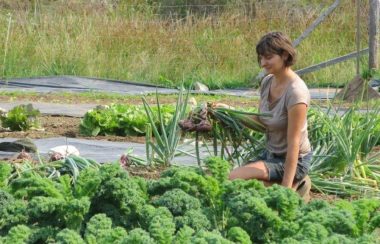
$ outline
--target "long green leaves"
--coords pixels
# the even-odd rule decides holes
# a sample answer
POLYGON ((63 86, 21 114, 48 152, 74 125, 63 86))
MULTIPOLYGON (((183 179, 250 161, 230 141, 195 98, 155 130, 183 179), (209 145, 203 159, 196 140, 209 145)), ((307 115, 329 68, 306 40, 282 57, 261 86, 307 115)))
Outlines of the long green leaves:
POLYGON ((148 162, 153 163, 161 163, 165 165, 170 165, 176 153, 176 151, 180 138, 180 130, 178 126, 178 122, 185 117, 189 94, 188 91, 185 95, 182 88, 179 92, 173 117, 166 126, 165 123, 162 112, 162 107, 159 102, 158 93, 156 93, 157 115, 154 114, 151 106, 149 105, 144 97, 142 98, 145 111, 148 118, 148 132, 152 134, 155 137, 153 138, 149 135, 146 136, 146 149, 149 154, 147 156, 148 162), (151 149, 154 153, 150 153, 151 149))
POLYGON ((380 132, 379 128, 380 120, 380 108, 378 107, 372 110, 361 110, 353 105, 349 108, 342 111, 336 110, 331 107, 325 112, 318 111, 312 115, 317 117, 312 120, 311 130, 315 152, 310 169, 314 187, 322 192, 335 193, 342 195, 352 194, 357 195, 379 193, 380 176, 380 162, 379 153, 374 153, 373 149, 380 141, 380 132), (321 136, 318 140, 316 135, 321 136))

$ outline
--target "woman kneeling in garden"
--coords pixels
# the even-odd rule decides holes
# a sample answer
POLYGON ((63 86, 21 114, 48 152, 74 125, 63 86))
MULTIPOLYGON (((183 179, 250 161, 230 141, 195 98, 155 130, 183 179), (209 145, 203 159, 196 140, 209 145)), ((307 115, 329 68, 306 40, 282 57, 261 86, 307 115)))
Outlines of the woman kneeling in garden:
POLYGON ((265 70, 268 75, 262 80, 260 91, 260 103, 259 108, 261 113, 270 113, 273 117, 260 117, 256 118, 266 127, 266 150, 256 159, 241 167, 234 169, 229 176, 230 179, 255 179, 262 180, 267 186, 276 183, 295 189, 307 202, 309 199, 310 179, 307 175, 312 154, 311 146, 308 138, 307 125, 307 112, 310 101, 310 93, 304 81, 289 67, 295 63, 295 51, 289 38, 285 35, 279 32, 272 32, 263 36, 256 46, 256 50, 259 64, 265 70))

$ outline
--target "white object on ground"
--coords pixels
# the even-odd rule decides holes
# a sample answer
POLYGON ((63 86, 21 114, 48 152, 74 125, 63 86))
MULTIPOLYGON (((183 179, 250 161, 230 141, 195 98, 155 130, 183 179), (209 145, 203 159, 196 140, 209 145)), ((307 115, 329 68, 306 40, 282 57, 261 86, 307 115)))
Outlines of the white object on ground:
POLYGON ((57 146, 49 149, 48 153, 49 155, 50 156, 56 153, 58 153, 63 156, 61 157, 66 157, 70 155, 72 155, 79 156, 79 152, 77 148, 71 145, 60 145, 62 146, 57 146))
POLYGON ((205 92, 210 90, 209 89, 206 85, 205 85, 199 82, 195 82, 194 86, 194 90, 199 91, 205 92))

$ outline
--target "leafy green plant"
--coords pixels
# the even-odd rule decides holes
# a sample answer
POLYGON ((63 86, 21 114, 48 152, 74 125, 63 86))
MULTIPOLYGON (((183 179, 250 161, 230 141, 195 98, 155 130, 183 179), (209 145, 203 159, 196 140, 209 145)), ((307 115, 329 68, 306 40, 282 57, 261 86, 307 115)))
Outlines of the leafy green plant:
MULTIPOLYGON (((89 110, 81 121, 80 128, 80 133, 88 136, 107 135, 113 135, 124 136, 128 135, 133 136, 140 136, 145 135, 146 129, 146 124, 149 122, 143 106, 128 105, 122 104, 112 104, 108 106, 99 106, 93 109, 89 110)), ((167 125, 171 119, 174 111, 174 107, 170 105, 162 105, 160 108, 165 125, 167 125)), ((158 112, 156 108, 152 108, 152 114, 157 114, 158 112)), ((155 124, 160 123, 156 119, 155 124)))
POLYGON ((38 109, 34 109, 32 104, 27 104, 29 105, 22 105, 16 106, 5 114, 0 115, 0 119, 3 127, 8 128, 13 131, 25 131, 31 129, 39 128, 40 124, 37 117, 41 114, 40 113, 38 109))
MULTIPOLYGON (((197 167, 170 167, 156 180, 146 179, 131 176, 117 164, 104 164, 98 168, 87 168, 79 173, 77 181, 73 182, 69 175, 53 178, 27 171, 6 187, 0 187, 0 242, 46 243, 50 242, 71 243, 208 243, 279 243, 283 241, 295 243, 342 241, 346 243, 376 243, 376 231, 380 226, 379 216, 380 203, 378 198, 365 198, 349 202, 341 200, 331 203, 321 200, 315 200, 306 205, 293 190, 277 185, 267 188, 260 181, 252 180, 218 181, 197 167)), ((223 175, 224 166, 221 172, 214 175, 223 175)), ((212 167, 214 172, 219 169, 212 167)))
POLYGON ((315 121, 312 121, 312 135, 315 151, 315 155, 311 164, 311 173, 313 186, 320 191, 348 195, 375 194, 380 192, 379 188, 380 180, 380 153, 372 150, 380 142, 380 135, 378 127, 380 122, 379 107, 373 110, 361 111, 353 105, 343 112, 331 108, 324 112, 320 112, 314 113, 315 121))
POLYGON ((188 91, 185 95, 182 87, 178 94, 174 113, 170 121, 166 125, 164 117, 164 111, 162 106, 159 101, 158 92, 156 95, 157 113, 155 114, 153 110, 144 97, 142 98, 144 107, 148 120, 146 139, 146 146, 147 160, 149 164, 154 163, 159 163, 165 165, 170 165, 177 152, 177 148, 181 135, 181 131, 177 123, 184 118, 186 114, 189 95, 188 91), (152 137, 152 136, 154 136, 154 141, 152 137))

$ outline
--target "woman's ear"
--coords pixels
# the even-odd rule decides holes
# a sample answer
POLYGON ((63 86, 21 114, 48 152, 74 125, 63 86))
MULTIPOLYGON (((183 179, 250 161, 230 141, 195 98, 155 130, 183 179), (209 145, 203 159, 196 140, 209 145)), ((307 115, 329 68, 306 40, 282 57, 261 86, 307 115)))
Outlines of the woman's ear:
POLYGON ((285 51, 284 51, 281 56, 284 62, 288 60, 289 56, 289 53, 285 51))

